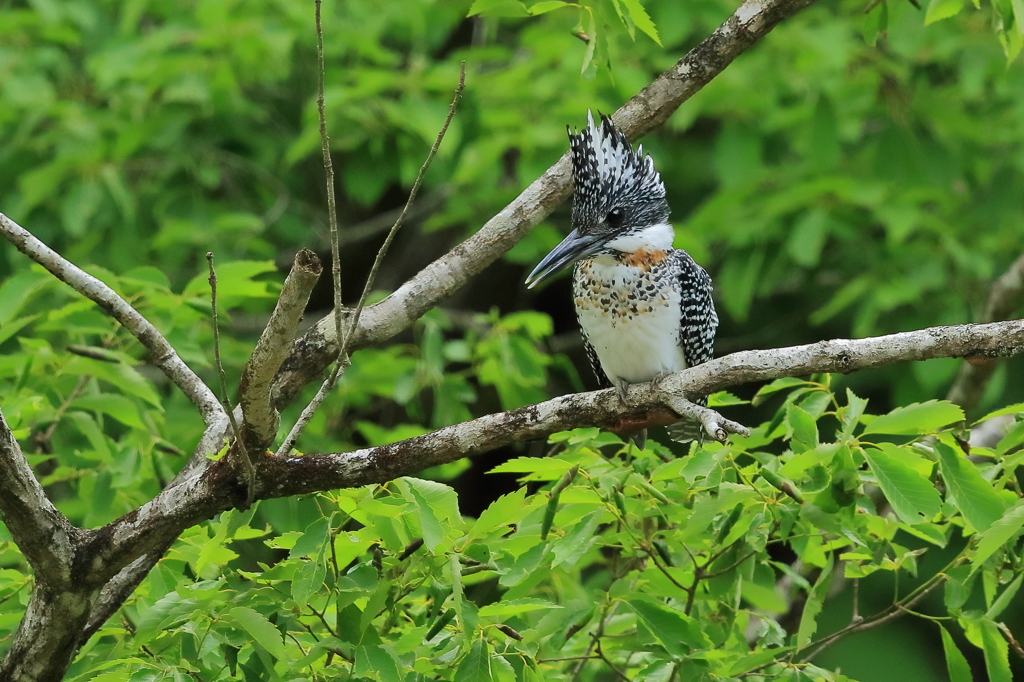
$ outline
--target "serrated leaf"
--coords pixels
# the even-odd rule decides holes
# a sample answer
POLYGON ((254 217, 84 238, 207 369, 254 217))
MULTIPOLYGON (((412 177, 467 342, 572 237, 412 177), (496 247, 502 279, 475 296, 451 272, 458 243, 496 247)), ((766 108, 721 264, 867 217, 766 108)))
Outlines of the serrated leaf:
POLYGON ((724 674, 728 677, 738 677, 745 673, 770 663, 783 653, 792 650, 793 646, 788 646, 753 652, 744 656, 732 664, 724 674))
POLYGON ((784 377, 773 381, 767 385, 759 389, 752 400, 753 406, 758 406, 763 403, 766 397, 777 392, 801 386, 808 386, 812 384, 804 380, 791 377, 784 377))
POLYGON ((437 516, 429 503, 422 493, 415 488, 410 488, 411 494, 416 503, 424 543, 429 551, 434 552, 443 542, 445 537, 443 528, 437 516))
POLYGON ((1024 578, 1024 574, 1019 574, 1003 591, 997 599, 993 602, 991 607, 986 612, 986 617, 994 620, 1005 610, 1019 589, 1024 578))
POLYGON ((253 638, 253 640, 278 660, 285 658, 285 650, 281 633, 275 627, 264 615, 248 607, 239 606, 231 609, 229 614, 232 619, 253 638))
POLYGON ((472 540, 484 536, 495 528, 517 522, 520 517, 518 512, 525 512, 528 508, 525 504, 527 490, 524 486, 516 491, 503 495, 489 505, 481 514, 468 533, 467 540, 472 540))
POLYGON ((318 554, 326 543, 328 536, 328 519, 322 517, 309 525, 301 536, 296 540, 289 553, 289 558, 293 558, 304 557, 318 554))
POLYGON ((934 433, 943 427, 964 420, 964 414, 962 408, 947 401, 932 400, 922 403, 917 403, 898 408, 887 414, 878 417, 869 423, 862 435, 873 434, 902 435, 917 435, 934 433))
POLYGON ((538 2, 528 7, 529 14, 535 16, 547 13, 559 9, 569 6, 562 0, 546 0, 541 2, 538 2))
POLYGON ((1007 510, 999 519, 992 523, 990 527, 980 534, 976 552, 971 562, 972 572, 980 566, 999 549, 1007 545, 1010 539, 1016 535, 1024 525, 1024 500, 1018 502, 1007 510))
POLYGON ((498 602, 482 607, 479 611, 479 617, 507 617, 538 610, 543 610, 560 609, 564 607, 543 599, 524 597, 522 598, 498 602))
POLYGON ((974 422, 974 426, 994 418, 1011 414, 1016 414, 1024 412, 1024 403, 1016 403, 996 410, 989 413, 974 422))
POLYGON ((895 456, 899 452, 899 448, 891 446, 885 450, 868 447, 862 451, 883 492, 902 522, 913 525, 927 521, 940 512, 941 500, 939 494, 931 483, 895 456))
POLYGON ((629 597, 627 602, 669 652, 680 656, 688 654, 690 650, 709 649, 714 645, 703 630, 699 622, 683 613, 644 595, 629 597))
POLYGON ((486 640, 480 637, 474 641, 469 652, 460 663, 454 677, 454 682, 493 682, 490 657, 486 640))
POLYGON ((1000 633, 997 625, 987 618, 980 621, 979 625, 981 632, 984 656, 989 682, 1013 682, 1013 677, 1009 666, 1008 651, 1008 643, 1000 633))
POLYGON ((293 578, 291 591, 293 599, 300 608, 306 605, 310 597, 318 591, 323 584, 326 576, 326 565, 323 554, 308 561, 304 561, 295 573, 293 578))
POLYGON ((1003 515, 1005 508, 1003 500, 987 481, 983 479, 974 464, 958 453, 954 448, 940 440, 935 440, 934 447, 939 455, 942 475, 949 491, 955 499, 958 507, 966 520, 976 531, 984 532, 1003 515))
POLYGON ((931 0, 926 11, 924 22, 926 26, 941 20, 952 17, 958 14, 962 9, 964 5, 964 0, 931 0))
POLYGON ((507 461, 491 469, 487 473, 531 473, 540 472, 556 474, 556 478, 573 466, 564 460, 547 458, 518 457, 507 461))
POLYGON ((826 563, 809 594, 802 613, 797 634, 797 646, 802 648, 809 644, 817 629, 816 619, 822 610, 824 599, 830 583, 835 560, 834 554, 829 554, 826 563))
POLYGON ((819 443, 819 438, 816 421, 806 410, 794 404, 789 404, 787 408, 786 420, 788 433, 791 439, 794 451, 801 452, 815 448, 819 443))
POLYGON ((972 674, 968 663, 966 659, 960 651, 952 637, 945 627, 940 624, 940 628, 945 656, 950 682, 973 682, 972 674))
POLYGON ((635 26, 646 34, 660 46, 662 45, 656 27, 644 7, 640 4, 639 0, 620 0, 626 7, 629 15, 635 26))

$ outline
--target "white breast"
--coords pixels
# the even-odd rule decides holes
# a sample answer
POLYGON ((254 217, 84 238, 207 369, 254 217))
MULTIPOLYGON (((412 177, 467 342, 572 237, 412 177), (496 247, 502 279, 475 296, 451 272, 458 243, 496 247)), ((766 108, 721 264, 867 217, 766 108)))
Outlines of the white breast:
POLYGON ((661 266, 645 269, 621 264, 608 255, 580 263, 574 278, 575 303, 580 323, 596 353, 603 370, 613 385, 622 380, 631 383, 645 382, 663 374, 679 371, 686 368, 684 356, 680 343, 680 288, 676 279, 661 266))

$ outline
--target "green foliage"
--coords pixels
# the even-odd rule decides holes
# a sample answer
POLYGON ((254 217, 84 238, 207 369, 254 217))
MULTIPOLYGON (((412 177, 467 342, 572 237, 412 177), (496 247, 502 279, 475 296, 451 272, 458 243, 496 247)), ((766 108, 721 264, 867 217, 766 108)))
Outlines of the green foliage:
MULTIPOLYGON (((302 502, 308 521, 293 531, 271 502, 245 512, 232 511, 186 532, 123 609, 82 651, 68 679, 144 680, 190 675, 206 680, 332 679, 493 681, 550 680, 601 679, 611 667, 635 679, 785 679, 851 680, 803 660, 831 634, 821 623, 835 581, 896 573, 911 583, 894 596, 903 605, 947 576, 946 609, 970 643, 958 645, 944 625, 941 634, 952 681, 970 678, 960 646, 980 648, 992 679, 1009 679, 1008 650, 998 624, 1024 578, 1018 555, 1021 504, 1015 481, 1021 456, 977 449, 985 464, 974 464, 950 445, 954 432, 923 428, 897 442, 881 441, 880 429, 904 432, 908 412, 921 424, 938 424, 954 412, 948 403, 934 402, 872 417, 852 392, 841 402, 826 383, 781 381, 764 389, 765 396, 785 396, 773 419, 727 445, 706 444, 677 459, 655 441, 644 452, 594 428, 553 435, 553 457, 513 459, 493 471, 520 473, 524 486, 495 500, 476 520, 462 515, 455 491, 442 483, 415 478, 319 495, 302 502), (791 598, 806 598, 799 624, 788 636, 781 622, 791 598), (973 540, 980 513, 1016 500, 973 540), (971 493, 974 479, 988 481, 989 503, 971 493), (776 559, 781 546, 796 554, 792 566, 776 559), (944 558, 925 572, 920 566, 935 551, 944 558), (776 583, 788 575, 792 592, 781 595, 776 583)), ((0 594, 24 595, 25 579, 19 571, 0 571, 0 594)))
MULTIPOLYGON (((909 609, 938 618, 949 677, 960 682, 983 660, 992 680, 1011 679, 1003 624, 1019 629, 1021 419, 993 449, 962 452, 959 407, 937 401, 958 367, 954 361, 932 361, 844 379, 844 396, 824 380, 779 379, 747 402, 725 393, 711 400, 765 420, 749 438, 676 453, 654 442, 642 452, 595 428, 553 435, 549 459, 523 447, 492 472, 519 475, 521 485, 469 518, 452 488, 466 461, 379 486, 264 504, 187 530, 118 615, 86 644, 68 675, 75 680, 570 680, 611 679, 613 667, 633 679, 845 680, 829 650, 806 664, 821 639, 847 624, 834 615, 844 581, 858 580, 864 618, 891 606, 893 591, 909 609), (942 597, 909 603, 946 575, 942 597)), ((922 13, 905 2, 845 2, 815 5, 782 25, 644 141, 667 184, 681 245, 712 273, 723 321, 719 352, 970 321, 984 305, 988 285, 1020 252, 1024 87, 1016 3, 931 2, 922 13)), ((312 10, 306 3, 199 0, 189 3, 50 0, 0 7, 0 182, 5 212, 120 292, 156 324, 187 361, 214 384, 204 252, 218 255, 225 363, 233 386, 255 339, 246 320, 269 312, 286 255, 301 245, 327 249, 316 111, 312 10)), ((573 2, 325 2, 327 114, 337 168, 346 273, 361 273, 368 250, 348 228, 400 205, 445 115, 461 59, 469 62, 466 97, 423 188, 436 207, 401 236, 381 278, 388 290, 485 221, 565 151, 564 124, 580 125, 588 108, 612 112, 736 9, 725 0, 573 2)), ((5 246, 0 253, 0 404, 50 497, 78 525, 98 527, 150 499, 181 467, 203 428, 191 405, 154 372, 136 343, 97 309, 5 246)), ((338 451, 393 442, 489 412, 583 388, 566 357, 548 352, 573 321, 550 316, 556 292, 529 299, 521 275, 558 241, 565 215, 538 227, 455 303, 475 310, 433 311, 401 343, 360 351, 299 445, 305 452, 338 451)), ((0 529, 0 650, 23 614, 32 582, 21 554, 0 529)), ((1005 379, 1018 364, 998 370, 985 399, 991 415, 1022 413, 1024 384, 1005 379)))

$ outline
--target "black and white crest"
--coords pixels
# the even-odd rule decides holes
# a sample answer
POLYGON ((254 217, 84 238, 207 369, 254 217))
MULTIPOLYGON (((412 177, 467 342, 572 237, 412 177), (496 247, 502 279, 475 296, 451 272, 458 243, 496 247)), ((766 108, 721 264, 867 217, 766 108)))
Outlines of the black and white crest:
POLYGON ((600 125, 595 125, 592 114, 588 111, 588 126, 578 133, 569 132, 575 190, 572 208, 572 226, 584 235, 618 228, 634 229, 667 222, 669 213, 664 186, 651 158, 643 155, 643 147, 633 150, 624 134, 616 128, 610 117, 600 115, 600 125), (621 212, 616 214, 617 220, 609 220, 609 214, 617 209, 621 212))

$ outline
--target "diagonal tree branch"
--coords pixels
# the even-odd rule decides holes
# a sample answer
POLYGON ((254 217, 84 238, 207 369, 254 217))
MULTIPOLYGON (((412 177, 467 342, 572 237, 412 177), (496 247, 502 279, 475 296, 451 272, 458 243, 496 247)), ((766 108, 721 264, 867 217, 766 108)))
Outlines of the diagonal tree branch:
MULTIPOLYGON (((255 499, 265 499, 382 482, 513 443, 542 438, 567 429, 596 426, 614 428, 623 422, 648 424, 669 423, 679 418, 670 408, 691 396, 702 395, 745 383, 820 373, 845 373, 902 362, 948 357, 1013 355, 1024 350, 1024 319, 990 324, 949 326, 857 340, 834 340, 787 348, 741 352, 719 358, 664 378, 658 387, 644 384, 630 386, 627 406, 623 408, 613 390, 574 394, 505 412, 493 414, 393 444, 344 453, 295 457, 265 457, 260 460, 255 499)), ((144 506, 99 530, 89 531, 81 546, 83 561, 89 561, 95 572, 89 579, 104 582, 142 554, 155 550, 184 529, 237 504, 244 496, 230 462, 225 458, 202 469, 181 484, 167 489, 144 506)), ((730 421, 720 418, 715 423, 728 430, 730 421)))
POLYGON ((50 501, 36 479, 2 413, 0 411, 0 517, 34 571, 38 582, 54 589, 65 587, 70 581, 74 547, 77 530, 50 501))
POLYGON ((271 401, 271 389, 274 376, 291 350, 297 326, 301 320, 310 295, 322 271, 321 263, 315 253, 303 248, 296 254, 291 271, 285 281, 276 306, 244 370, 239 386, 240 402, 243 418, 241 432, 246 451, 256 458, 266 451, 276 435, 280 419, 271 401))
MULTIPOLYGON (((536 225, 551 213, 571 192, 570 158, 566 154, 471 237, 425 268, 382 301, 365 309, 353 337, 348 340, 348 350, 353 351, 391 338, 461 287, 516 244, 536 225)), ((812 4, 816 0, 746 0, 731 17, 682 59, 620 108, 613 116, 616 125, 633 141, 664 123, 679 106, 721 72, 737 57, 763 38, 780 22, 812 4)), ((280 406, 288 403, 303 386, 317 379, 337 355, 338 345, 333 314, 322 319, 296 343, 293 354, 284 364, 275 384, 280 406)), ((353 311, 345 311, 346 319, 350 318, 353 311)))
POLYGON ((178 355, 175 350, 157 328, 107 285, 65 259, 29 232, 0 212, 0 232, 21 252, 44 267, 57 278, 97 304, 133 334, 152 355, 152 361, 189 399, 198 409, 204 421, 208 426, 224 416, 224 411, 213 392, 178 355))

